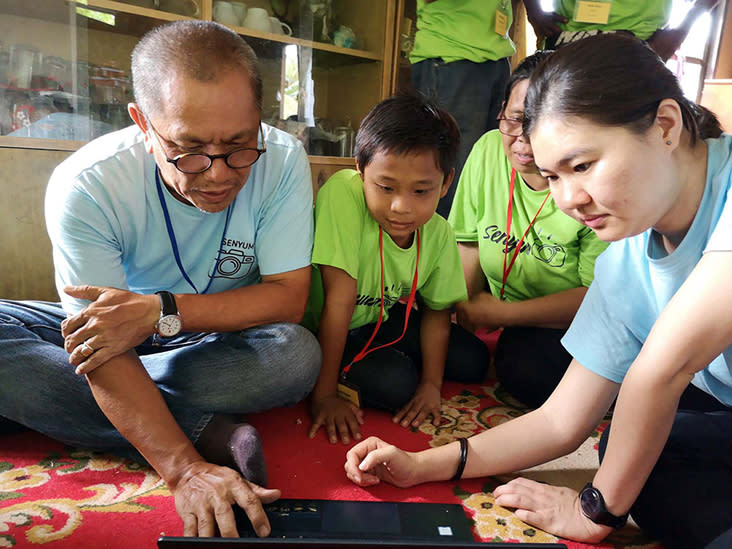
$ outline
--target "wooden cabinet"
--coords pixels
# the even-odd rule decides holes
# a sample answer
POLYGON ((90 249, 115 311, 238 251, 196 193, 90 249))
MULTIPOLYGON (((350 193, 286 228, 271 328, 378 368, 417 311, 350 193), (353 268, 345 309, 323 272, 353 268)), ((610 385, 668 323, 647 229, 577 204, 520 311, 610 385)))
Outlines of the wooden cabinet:
MULTIPOLYGON (((130 123, 125 104, 132 99, 129 83, 130 53, 141 36, 156 25, 193 16, 206 20, 213 19, 213 0, 14 0, 0 0, 0 192, 4 198, 0 201, 0 298, 56 300, 50 246, 43 218, 44 191, 51 172, 58 163, 90 139, 130 123)), ((372 105, 392 94, 395 33, 402 0, 243 0, 249 8, 265 8, 273 15, 273 6, 291 5, 287 21, 293 32, 291 36, 234 25, 233 29, 247 40, 259 57, 264 86, 263 120, 299 136, 309 152, 315 190, 334 172, 345 167, 354 167, 353 157, 333 155, 340 151, 336 129, 349 125, 355 130, 372 105), (333 31, 346 26, 356 42, 349 47, 332 43, 333 31), (315 4, 320 9, 331 7, 326 25, 328 37, 323 38, 322 10, 312 17, 315 4)))
MULTIPOLYGON (((0 148, 74 150, 89 140, 130 123, 125 104, 133 99, 129 78, 131 50, 142 35, 159 23, 191 17, 213 20, 215 0, 1 0, 0 5, 0 148)), ((247 8, 263 8, 289 25, 283 29, 292 35, 248 28, 240 24, 230 26, 247 40, 259 57, 264 86, 263 120, 299 137, 306 146, 315 174, 334 166, 352 166, 349 152, 338 139, 347 126, 355 130, 372 105, 392 93, 396 27, 402 0, 244 0, 247 8)))

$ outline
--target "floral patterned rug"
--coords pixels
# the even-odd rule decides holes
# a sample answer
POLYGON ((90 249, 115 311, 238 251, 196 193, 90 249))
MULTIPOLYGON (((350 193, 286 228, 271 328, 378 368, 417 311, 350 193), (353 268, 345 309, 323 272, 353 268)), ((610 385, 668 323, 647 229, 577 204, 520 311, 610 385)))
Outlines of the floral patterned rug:
MULTIPOLYGON (((108 455, 67 447, 31 431, 9 435, 0 435, 0 547, 87 548, 153 548, 160 534, 182 535, 182 524, 176 514, 170 492, 154 471, 148 467, 108 455)), ((364 490, 350 483, 342 472, 346 446, 329 444, 322 433, 313 440, 306 438, 309 421, 305 405, 301 403, 295 407, 272 410, 249 418, 262 435, 269 468, 270 486, 282 489, 283 497, 338 499, 462 503, 473 522, 476 539, 482 541, 557 541, 556 537, 531 527, 517 519, 510 511, 494 504, 491 490, 511 476, 426 484, 405 491, 385 484, 364 490)), ((521 415, 524 411, 498 388, 494 380, 482 385, 445 384, 441 426, 426 424, 417 429, 408 430, 392 423, 388 414, 367 410, 363 434, 379 436, 408 450, 417 450, 450 442, 456 438, 472 435, 521 415)), ((597 464, 596 444, 604 422, 577 452, 521 474, 532 478, 579 488, 591 477, 597 464)), ((631 549, 661 549, 630 524, 599 546, 564 541, 572 549, 595 547, 631 549)))

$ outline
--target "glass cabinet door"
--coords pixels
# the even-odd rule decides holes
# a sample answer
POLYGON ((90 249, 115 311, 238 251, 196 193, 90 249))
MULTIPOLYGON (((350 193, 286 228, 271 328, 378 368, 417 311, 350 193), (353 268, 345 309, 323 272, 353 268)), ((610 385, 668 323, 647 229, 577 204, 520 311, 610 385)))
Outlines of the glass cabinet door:
POLYGON ((92 0, 73 2, 63 0, 1 0, 0 11, 0 146, 74 149, 84 142, 131 124, 126 105, 134 100, 130 77, 130 53, 141 36, 150 29, 171 20, 194 18, 218 20, 244 37, 259 56, 264 85, 263 120, 300 138, 310 155, 351 156, 355 129, 369 109, 390 91, 391 38, 396 8, 394 0, 249 0, 245 3, 214 0, 92 0))

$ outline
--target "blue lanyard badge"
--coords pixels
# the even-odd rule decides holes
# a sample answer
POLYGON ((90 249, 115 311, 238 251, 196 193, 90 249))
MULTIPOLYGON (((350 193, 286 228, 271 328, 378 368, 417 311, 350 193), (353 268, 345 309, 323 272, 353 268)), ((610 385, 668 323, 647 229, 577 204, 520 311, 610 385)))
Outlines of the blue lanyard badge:
POLYGON ((234 200, 227 209, 224 226, 221 239, 219 239, 219 248, 217 253, 216 262, 212 274, 208 274, 208 283, 203 292, 199 292, 196 286, 191 280, 182 264, 176 239, 163 191, 159 176, 159 172, 156 165, 155 174, 156 187, 159 199, 164 216, 167 230, 174 256, 179 269, 183 277, 195 292, 197 294, 206 294, 212 284, 214 276, 218 269, 222 251, 221 246, 226 234, 232 211, 236 198, 234 200))

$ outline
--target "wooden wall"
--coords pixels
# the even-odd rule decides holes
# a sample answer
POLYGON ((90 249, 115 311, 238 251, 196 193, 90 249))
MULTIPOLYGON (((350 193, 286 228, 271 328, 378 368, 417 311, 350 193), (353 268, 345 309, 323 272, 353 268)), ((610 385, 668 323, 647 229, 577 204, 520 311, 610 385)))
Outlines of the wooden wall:
POLYGON ((50 242, 45 227, 43 202, 48 179, 55 166, 68 156, 70 152, 0 148, 0 192, 3 196, 0 205, 0 299, 34 299, 58 301, 54 283, 50 242))

